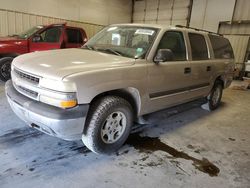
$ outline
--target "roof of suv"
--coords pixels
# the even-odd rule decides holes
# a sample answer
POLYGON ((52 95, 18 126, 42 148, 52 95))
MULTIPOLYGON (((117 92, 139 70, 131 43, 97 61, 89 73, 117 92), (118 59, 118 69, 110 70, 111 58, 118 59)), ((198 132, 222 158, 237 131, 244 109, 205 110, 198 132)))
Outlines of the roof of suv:
POLYGON ((131 23, 127 24, 114 24, 111 26, 132 26, 147 27, 151 27, 159 29, 177 29, 177 28, 181 30, 184 30, 192 32, 203 33, 207 34, 208 33, 217 35, 221 35, 219 34, 214 32, 201 29, 195 28, 179 25, 170 25, 156 24, 152 24, 136 23, 131 23))

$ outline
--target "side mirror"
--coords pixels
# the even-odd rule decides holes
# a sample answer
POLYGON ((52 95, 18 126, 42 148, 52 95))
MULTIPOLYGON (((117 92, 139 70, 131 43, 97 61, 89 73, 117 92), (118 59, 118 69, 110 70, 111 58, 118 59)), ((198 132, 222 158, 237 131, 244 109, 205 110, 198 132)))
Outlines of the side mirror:
POLYGON ((41 35, 37 34, 36 33, 32 39, 33 42, 41 42, 42 40, 42 39, 41 35))
POLYGON ((174 55, 172 51, 173 50, 167 49, 159 49, 157 52, 156 56, 154 58, 154 62, 158 63, 162 62, 171 61, 174 59, 174 55))

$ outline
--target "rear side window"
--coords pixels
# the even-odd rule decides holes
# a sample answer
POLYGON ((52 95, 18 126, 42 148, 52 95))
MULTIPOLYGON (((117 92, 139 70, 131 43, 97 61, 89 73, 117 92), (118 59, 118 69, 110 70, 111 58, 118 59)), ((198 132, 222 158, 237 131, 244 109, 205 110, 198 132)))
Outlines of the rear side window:
POLYGON ((167 31, 163 36, 159 44, 158 49, 170 49, 173 53, 174 57, 173 61, 179 61, 186 60, 186 50, 183 35, 181 32, 173 31, 167 31))
POLYGON ((68 41, 68 43, 83 43, 82 35, 80 30, 79 29, 75 29, 67 28, 66 30, 68 41))
POLYGON ((228 39, 218 36, 213 35, 209 35, 209 36, 214 53, 215 58, 222 59, 229 59, 234 57, 233 52, 233 50, 228 39))
POLYGON ((204 60, 208 59, 208 51, 206 43, 204 36, 199 34, 193 33, 189 33, 188 36, 189 34, 190 46, 191 44, 192 58, 194 60, 204 60))

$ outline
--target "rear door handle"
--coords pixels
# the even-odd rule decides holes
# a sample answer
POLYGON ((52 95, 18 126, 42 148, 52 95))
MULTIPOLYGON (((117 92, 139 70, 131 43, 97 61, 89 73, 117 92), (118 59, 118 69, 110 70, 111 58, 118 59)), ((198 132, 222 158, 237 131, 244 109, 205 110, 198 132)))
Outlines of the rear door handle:
POLYGON ((206 72, 207 71, 211 71, 211 66, 207 66, 206 72))
POLYGON ((184 70, 184 74, 188 74, 191 73, 191 68, 190 67, 186 67, 184 70))

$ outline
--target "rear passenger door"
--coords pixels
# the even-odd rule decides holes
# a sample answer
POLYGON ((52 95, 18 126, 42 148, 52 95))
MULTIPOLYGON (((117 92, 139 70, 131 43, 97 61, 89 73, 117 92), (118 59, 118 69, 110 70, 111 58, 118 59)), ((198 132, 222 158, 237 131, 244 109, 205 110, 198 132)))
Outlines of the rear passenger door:
POLYGON ((76 48, 80 47, 84 44, 84 40, 81 32, 80 29, 74 28, 66 28, 65 32, 66 34, 66 39, 65 48, 76 48))
POLYGON ((206 38, 205 35, 197 33, 188 33, 189 43, 190 41, 191 53, 191 58, 192 56, 191 63, 191 71, 193 83, 191 87, 190 88, 190 93, 195 97, 207 95, 211 88, 211 82, 213 77, 212 73, 214 68, 213 64, 210 59, 210 56, 208 48, 208 43, 206 38))

